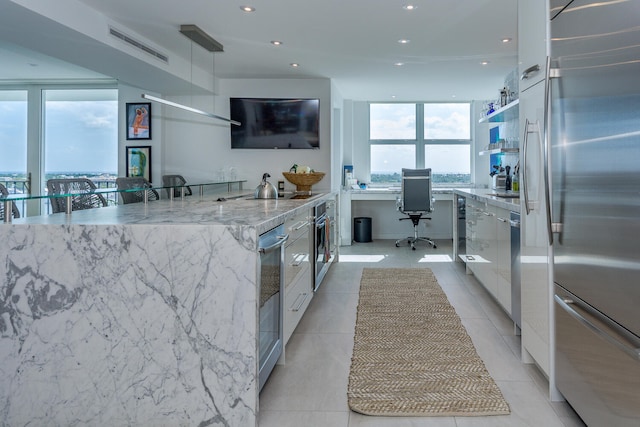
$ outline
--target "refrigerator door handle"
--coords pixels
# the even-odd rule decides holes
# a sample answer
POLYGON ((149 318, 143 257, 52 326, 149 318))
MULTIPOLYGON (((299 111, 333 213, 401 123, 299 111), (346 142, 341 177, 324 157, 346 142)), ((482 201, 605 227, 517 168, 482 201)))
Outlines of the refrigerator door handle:
POLYGON ((610 328, 615 334, 609 333, 604 330, 590 321, 575 309, 583 309, 577 302, 570 298, 560 296, 555 293, 554 299, 557 304, 571 316, 583 325, 608 342, 623 351, 635 360, 640 361, 640 341, 635 337, 630 336, 630 333, 595 310, 584 310, 592 316, 610 328), (614 334, 625 338, 630 344, 622 342, 614 336, 614 334))
POLYGON ((550 184, 549 175, 550 167, 549 163, 550 159, 549 157, 550 143, 549 137, 550 131, 550 119, 551 111, 550 98, 551 86, 550 82, 551 76, 551 70, 550 65, 551 61, 549 56, 547 56, 545 70, 545 98, 544 103, 545 107, 544 114, 544 139, 543 152, 544 174, 544 188, 546 207, 546 218, 549 244, 553 245, 553 235, 551 211, 550 184))
POLYGON ((529 119, 525 119, 524 133, 523 138, 523 171, 522 184, 524 196, 524 202, 527 216, 529 214, 531 210, 530 210, 528 194, 527 166, 527 153, 528 139, 529 131, 528 133, 529 123, 529 119))

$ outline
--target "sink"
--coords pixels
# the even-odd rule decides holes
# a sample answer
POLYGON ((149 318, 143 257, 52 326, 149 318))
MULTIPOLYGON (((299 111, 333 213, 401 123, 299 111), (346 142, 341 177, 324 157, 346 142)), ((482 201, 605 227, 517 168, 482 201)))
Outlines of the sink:
POLYGON ((503 192, 505 193, 500 192, 496 192, 491 194, 494 195, 492 196, 503 198, 519 198, 519 193, 503 192))

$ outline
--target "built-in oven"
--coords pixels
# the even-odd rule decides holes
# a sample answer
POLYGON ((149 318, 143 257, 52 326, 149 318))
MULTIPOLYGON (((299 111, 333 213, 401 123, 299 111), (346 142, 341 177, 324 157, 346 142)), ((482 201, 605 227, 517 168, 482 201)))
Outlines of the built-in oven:
POLYGON ((319 203, 315 206, 315 242, 314 246, 315 272, 314 291, 317 291, 331 264, 335 258, 335 242, 332 241, 335 227, 335 210, 336 212, 335 200, 331 200, 319 203))
POLYGON ((284 277, 284 244, 289 237, 285 233, 284 225, 280 225, 265 233, 260 235, 258 248, 260 260, 258 277, 259 303, 259 334, 258 339, 259 353, 259 390, 261 390, 281 355, 283 350, 283 335, 284 277))

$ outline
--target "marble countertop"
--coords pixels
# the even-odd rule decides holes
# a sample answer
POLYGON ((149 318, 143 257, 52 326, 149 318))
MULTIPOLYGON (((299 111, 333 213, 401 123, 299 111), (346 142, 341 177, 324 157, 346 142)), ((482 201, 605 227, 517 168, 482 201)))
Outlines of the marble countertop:
POLYGON ((329 192, 319 193, 308 199, 253 199, 252 192, 240 194, 227 195, 193 196, 172 200, 166 199, 145 203, 125 204, 95 209, 74 211, 69 216, 63 213, 14 219, 12 224, 74 225, 186 225, 255 226, 259 232, 268 230, 271 225, 275 226, 283 222, 288 216, 296 214, 299 210, 312 208, 318 202, 335 193, 329 192))
POLYGON ((454 189, 454 194, 470 197, 474 198, 478 200, 483 200, 492 205, 515 212, 520 212, 520 198, 510 198, 500 197, 496 195, 494 190, 487 189, 458 188, 454 189))

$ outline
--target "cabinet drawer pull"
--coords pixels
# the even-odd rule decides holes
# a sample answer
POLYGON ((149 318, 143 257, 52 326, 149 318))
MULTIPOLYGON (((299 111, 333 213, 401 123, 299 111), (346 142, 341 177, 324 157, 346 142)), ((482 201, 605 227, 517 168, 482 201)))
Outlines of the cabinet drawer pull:
POLYGON ((302 293, 301 295, 300 293, 294 302, 294 306, 296 302, 301 299, 301 301, 295 307, 290 309, 291 311, 296 312, 300 310, 307 298, 309 294, 307 293, 302 293))
POLYGON ((508 222, 508 220, 504 218, 498 217, 497 220, 501 222, 506 222, 504 223, 508 222))
POLYGON ((293 227, 293 231, 297 231, 309 225, 309 222, 307 221, 301 221, 293 227))
POLYGON ((305 255, 306 254, 295 254, 294 253, 293 258, 290 264, 292 266, 298 266, 304 261, 305 255))

